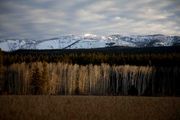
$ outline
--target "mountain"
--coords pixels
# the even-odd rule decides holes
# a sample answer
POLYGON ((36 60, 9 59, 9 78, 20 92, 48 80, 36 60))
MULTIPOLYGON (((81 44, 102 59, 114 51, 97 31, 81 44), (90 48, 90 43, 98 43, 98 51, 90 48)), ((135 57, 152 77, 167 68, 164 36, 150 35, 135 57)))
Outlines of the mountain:
POLYGON ((149 35, 137 35, 125 36, 117 34, 104 36, 100 36, 91 34, 86 34, 84 35, 68 35, 56 37, 48 39, 37 40, 27 39, 1 39, 0 42, 0 48, 5 51, 13 51, 19 49, 71 49, 86 48, 84 49, 92 48, 96 48, 107 47, 116 46, 135 47, 150 47, 167 46, 180 45, 180 36, 166 36, 161 34, 149 35))

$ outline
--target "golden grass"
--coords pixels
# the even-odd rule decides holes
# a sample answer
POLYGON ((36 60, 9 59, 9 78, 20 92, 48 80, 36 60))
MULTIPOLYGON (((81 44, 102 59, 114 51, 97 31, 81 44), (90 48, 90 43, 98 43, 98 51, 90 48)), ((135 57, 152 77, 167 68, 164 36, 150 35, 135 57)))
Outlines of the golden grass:
POLYGON ((0 120, 180 120, 180 98, 174 97, 143 97, 111 96, 0 96, 0 120))

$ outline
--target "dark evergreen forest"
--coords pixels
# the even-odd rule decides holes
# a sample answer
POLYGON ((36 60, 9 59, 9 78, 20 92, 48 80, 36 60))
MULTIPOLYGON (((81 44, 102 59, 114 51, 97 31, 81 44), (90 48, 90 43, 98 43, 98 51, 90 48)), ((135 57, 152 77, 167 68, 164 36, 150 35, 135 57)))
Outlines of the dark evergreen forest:
POLYGON ((55 63, 60 62, 74 64, 85 65, 90 64, 97 65, 102 63, 106 63, 112 65, 124 65, 129 64, 127 65, 147 66, 147 65, 154 66, 179 66, 180 64, 180 47, 178 46, 174 46, 172 47, 153 47, 141 48, 111 47, 107 48, 91 49, 74 49, 52 50, 19 50, 11 52, 3 52, 3 64, 5 65, 9 65, 15 63, 19 63, 26 62, 24 63, 38 62, 42 62, 55 63))

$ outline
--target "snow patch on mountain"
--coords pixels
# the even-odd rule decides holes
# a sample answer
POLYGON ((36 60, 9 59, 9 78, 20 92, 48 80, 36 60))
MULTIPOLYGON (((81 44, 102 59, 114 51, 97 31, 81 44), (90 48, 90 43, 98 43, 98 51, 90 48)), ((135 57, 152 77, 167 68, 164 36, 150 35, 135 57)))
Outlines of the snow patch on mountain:
POLYGON ((56 37, 48 39, 37 40, 25 39, 1 39, 0 42, 0 48, 5 51, 11 51, 19 49, 73 49, 86 48, 84 49, 93 48, 108 47, 113 46, 117 46, 136 47, 151 47, 166 46, 179 45, 180 43, 180 37, 178 36, 167 36, 159 34, 153 35, 135 35, 125 36, 117 34, 105 36, 100 36, 92 34, 85 34, 83 35, 68 35, 56 37))

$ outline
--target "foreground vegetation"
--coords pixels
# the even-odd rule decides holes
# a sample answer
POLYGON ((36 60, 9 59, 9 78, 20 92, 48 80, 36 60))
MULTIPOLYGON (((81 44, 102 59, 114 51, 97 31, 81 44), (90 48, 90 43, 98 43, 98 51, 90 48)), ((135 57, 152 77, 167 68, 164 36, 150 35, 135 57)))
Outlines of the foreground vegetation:
POLYGON ((179 82, 180 74, 180 47, 176 46, 171 47, 137 48, 125 48, 119 47, 95 49, 62 50, 21 50, 10 52, 0 52, 0 94, 15 94, 22 95, 33 94, 37 95, 41 94, 56 95, 124 95, 167 96, 180 96, 180 80, 179 82))
POLYGON ((0 95, 0 120, 60 120, 58 119, 67 120, 132 120, 180 120, 180 98, 172 96, 180 96, 180 61, 180 47, 163 47, 161 48, 109 48, 103 49, 81 50, 21 50, 13 52, 0 52, 0 95), (163 97, 141 97, 143 96, 165 96, 163 97), (135 95, 140 97, 130 97, 126 95, 135 95), (118 96, 114 97, 113 95, 125 95, 126 97, 118 96), (68 96, 70 95, 80 95, 78 96, 68 96), (19 95, 26 95, 24 96, 17 96, 19 95))
POLYGON ((180 98, 176 98, 172 97, 168 98, 166 97, 160 98, 162 97, 121 97, 115 96, 117 97, 112 97, 84 96, 0 96, 0 119, 3 120, 73 120, 130 120, 180 120, 180 98))
POLYGON ((1 94, 15 94, 22 95, 33 94, 64 95, 134 95, 159 96, 180 96, 180 88, 179 90, 180 83, 179 79, 180 75, 180 69, 177 67, 163 67, 141 66, 133 66, 127 65, 115 66, 111 66, 107 64, 95 65, 90 64, 85 66, 76 64, 54 63, 37 62, 35 63, 29 63, 13 64, 9 66, 4 66, 3 71, 2 80, 0 85, 1 89, 1 94))

